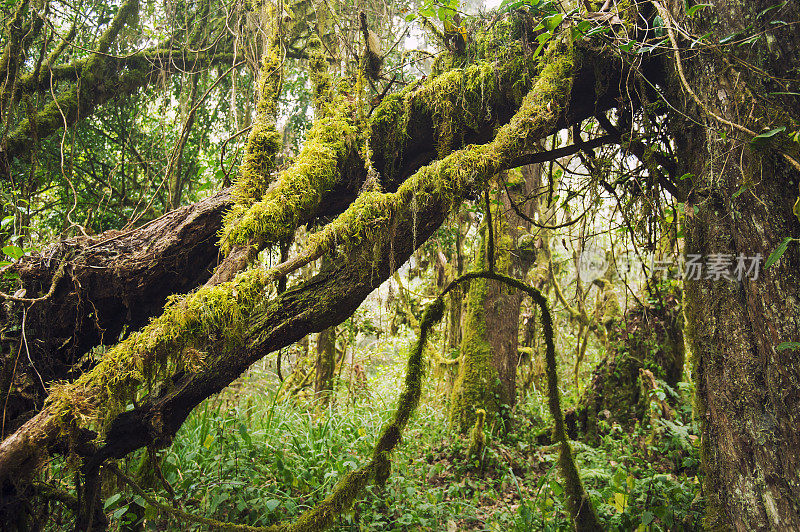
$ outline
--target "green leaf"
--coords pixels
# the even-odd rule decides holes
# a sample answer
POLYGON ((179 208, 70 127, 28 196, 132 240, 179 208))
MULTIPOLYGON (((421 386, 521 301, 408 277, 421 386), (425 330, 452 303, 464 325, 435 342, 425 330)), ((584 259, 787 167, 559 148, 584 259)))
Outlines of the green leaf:
POLYGON ((23 249, 15 245, 8 245, 4 247, 3 246, 2 250, 4 254, 16 260, 22 257, 24 253, 23 249))
POLYGON ((592 25, 590 21, 586 20, 583 20, 576 25, 572 27, 571 33, 573 39, 576 39, 586 35, 589 30, 592 29, 592 25))
POLYGON ((770 267, 776 262, 780 259, 785 252, 789 244, 793 240, 791 237, 787 237, 778 247, 777 249, 773 251, 767 259, 765 263, 764 268, 766 269, 770 267))
POLYGON ((777 128, 776 128, 760 134, 755 136, 751 141, 752 144, 761 144, 765 143, 777 135, 785 131, 787 127, 782 126, 777 128))
POLYGON ((691 173, 688 173, 684 174, 678 179, 683 180, 692 179, 694 176, 695 175, 691 173))
POLYGON ((107 498, 104 504, 104 509, 108 508, 115 503, 121 498, 122 494, 120 493, 116 493, 107 498))
POLYGON ((686 13, 688 17, 692 17, 701 9, 705 7, 712 7, 711 4, 698 4, 689 8, 686 13))
POLYGON ((276 499, 270 499, 265 502, 265 505, 268 511, 271 512, 273 511, 280 505, 281 501, 276 499))
POLYGON ((760 18, 769 12, 775 9, 779 9, 785 6, 788 2, 788 0, 771 6, 764 9, 756 16, 756 19, 760 18))
POLYGON ((719 43, 722 44, 726 44, 731 42, 738 37, 739 33, 738 32, 729 35, 721 39, 720 39, 719 43))
POLYGON ((252 446, 252 440, 249 433, 246 425, 240 422, 238 425, 238 430, 240 435, 247 446, 252 446))
POLYGON ((737 45, 739 46, 743 46, 755 42, 761 38, 761 34, 757 34, 750 37, 744 40, 737 45))
POLYGON ((745 184, 740 187, 732 196, 732 198, 736 198, 749 188, 749 184, 745 184))
POLYGON ((626 498, 625 494, 618 492, 614 493, 614 506, 617 511, 621 513, 624 511, 626 504, 626 498))
POLYGON ((800 342, 781 342, 776 348, 776 350, 781 351, 791 349, 796 350, 800 350, 800 342))
POLYGON ((451 20, 455 13, 452 9, 445 7, 440 7, 437 11, 437 16, 439 20, 443 22, 451 20))
POLYGON ((592 37, 596 35, 604 34, 609 32, 611 28, 607 26, 596 26, 586 33, 586 37, 592 37))
POLYGON ((641 524, 646 526, 647 525, 648 525, 653 521, 654 515, 652 512, 648 511, 643 511, 641 517, 641 524))
POLYGON ((690 48, 694 48, 696 45, 700 44, 713 34, 711 33, 713 32, 709 32, 694 40, 690 46, 690 48))
POLYGON ((550 31, 552 31, 558 27, 561 23, 564 17, 562 13, 557 13, 543 19, 543 22, 546 28, 550 31))

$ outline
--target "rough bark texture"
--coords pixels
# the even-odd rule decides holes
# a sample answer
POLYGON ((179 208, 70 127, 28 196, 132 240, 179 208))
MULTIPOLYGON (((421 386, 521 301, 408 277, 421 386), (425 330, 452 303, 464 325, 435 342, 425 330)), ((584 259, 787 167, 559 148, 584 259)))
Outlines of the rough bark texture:
POLYGON ((315 392, 319 398, 325 398, 333 391, 333 377, 336 363, 335 356, 335 344, 336 334, 335 327, 329 327, 318 334, 317 339, 317 356, 315 366, 315 392))
POLYGON ((46 296, 55 280, 56 285, 50 296, 34 303, 6 302, 0 309, 0 341, 3 357, 0 361, 0 398, 4 407, 4 435, 14 430, 41 407, 45 396, 42 384, 48 385, 54 380, 71 378, 92 365, 92 358, 84 356, 96 345, 116 343, 123 331, 136 330, 161 311, 169 295, 189 291, 209 278, 217 259, 217 237, 223 213, 231 205, 229 193, 225 190, 204 201, 175 210, 137 229, 126 232, 107 232, 95 238, 74 238, 55 244, 37 256, 23 258, 16 268, 28 299, 46 296), (22 337, 22 316, 25 320, 25 343, 22 337))
MULTIPOLYGON (((702 430, 702 448, 708 528, 746 530, 799 530, 800 526, 800 357, 797 349, 776 349, 781 342, 800 340, 800 303, 800 253, 794 244, 774 267, 760 271, 757 279, 715 278, 686 279, 685 288, 686 332, 692 352, 702 430)), ((744 133, 728 130, 728 139, 721 138, 719 131, 726 128, 689 101, 683 108, 705 128, 685 121, 677 123, 681 167, 680 172, 694 175, 688 202, 686 253, 702 255, 723 254, 768 257, 786 236, 800 237, 800 225, 792 212, 800 177, 771 146, 755 150, 744 133)), ((781 125, 797 129, 789 117, 800 116, 799 102, 785 97, 766 99, 765 94, 788 87, 737 63, 736 69, 718 57, 706 54, 694 60, 684 59, 689 80, 704 103, 726 119, 754 130, 781 125)), ((718 0, 710 2, 718 23, 712 27, 699 20, 696 32, 713 31, 719 38, 744 29, 750 23, 756 24, 746 35, 764 30, 767 36, 750 46, 735 48, 732 52, 774 77, 788 79, 789 90, 798 91, 797 72, 800 33, 790 27, 768 24, 772 18, 795 22, 800 19, 800 9, 792 1, 767 18, 757 19, 756 15, 775 3, 762 0, 725 2, 718 0)), ((680 14, 683 4, 674 2, 671 13, 680 14)), ((676 100, 684 96, 676 89, 676 100)))
MULTIPOLYGON (((464 432, 475 424, 476 410, 482 410, 489 415, 490 424, 497 413, 505 420, 516 400, 516 380, 519 357, 518 346, 520 313, 523 294, 498 281, 487 279, 476 279, 471 282, 467 294, 463 338, 458 376, 452 392, 450 418, 464 432)), ((497 272, 523 279, 530 264, 530 255, 516 248, 522 228, 530 228, 530 224, 517 215, 511 206, 511 201, 520 202, 530 191, 530 184, 520 175, 500 177, 505 185, 497 194, 496 205, 492 205, 493 239, 494 250, 489 250, 486 222, 482 225, 481 241, 473 269, 486 270, 489 252, 494 255, 494 266, 497 272)), ((531 205, 522 207, 530 215, 531 205)), ((536 174, 523 174, 533 179, 536 174)))

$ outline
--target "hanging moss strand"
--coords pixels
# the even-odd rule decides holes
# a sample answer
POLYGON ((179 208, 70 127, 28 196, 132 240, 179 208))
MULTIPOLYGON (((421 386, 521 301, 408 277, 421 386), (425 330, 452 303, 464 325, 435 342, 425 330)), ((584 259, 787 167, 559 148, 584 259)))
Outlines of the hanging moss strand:
POLYGON ((603 530, 593 506, 584 489, 574 461, 565 428, 563 413, 561 409, 556 366, 554 336, 552 318, 546 298, 536 289, 514 278, 493 272, 470 272, 455 280, 448 285, 440 297, 442 297, 459 284, 472 279, 481 278, 497 280, 521 290, 530 296, 540 309, 541 313, 542 330, 546 347, 545 357, 548 386, 548 406, 555 425, 554 430, 556 439, 560 446, 559 466, 565 485, 568 507, 577 532, 592 532, 603 530))

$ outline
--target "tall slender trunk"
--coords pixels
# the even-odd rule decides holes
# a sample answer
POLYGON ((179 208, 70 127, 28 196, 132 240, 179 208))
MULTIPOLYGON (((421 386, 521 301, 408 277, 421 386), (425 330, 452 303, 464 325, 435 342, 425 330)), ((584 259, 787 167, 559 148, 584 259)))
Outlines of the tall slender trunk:
MULTIPOLYGON (((497 281, 485 279, 473 279, 467 293, 459 373, 452 392, 450 418, 463 432, 475 424, 476 410, 483 409, 492 418, 506 418, 516 399, 516 379, 518 360, 518 339, 522 294, 497 281)), ((523 278, 532 262, 530 255, 517 249, 520 228, 529 227, 528 223, 514 212, 514 208, 530 213, 530 205, 517 205, 525 197, 538 176, 534 171, 519 175, 508 174, 504 179, 506 189, 501 189, 492 194, 492 223, 494 235, 494 250, 488 250, 488 227, 485 219, 481 227, 481 244, 476 252, 475 269, 486 270, 488 253, 493 252, 496 272, 523 278)))
MULTIPOLYGON (((336 326, 331 326, 318 333, 317 338, 317 352, 315 364, 315 375, 314 388, 315 394, 319 401, 321 406, 325 406, 329 403, 333 390, 333 379, 336 366, 336 326)), ((332 267, 332 260, 327 256, 323 258, 321 269, 332 267)))
POLYGON ((336 337, 335 327, 328 327, 317 335, 317 355, 315 367, 315 394, 323 403, 327 404, 333 391, 333 379, 336 363, 335 341, 336 337))

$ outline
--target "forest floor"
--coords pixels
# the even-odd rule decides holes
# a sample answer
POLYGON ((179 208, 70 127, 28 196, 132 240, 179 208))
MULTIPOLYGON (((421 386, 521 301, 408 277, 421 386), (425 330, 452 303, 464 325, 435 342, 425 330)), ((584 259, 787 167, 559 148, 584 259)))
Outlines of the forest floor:
MULTIPOLYGON (((351 387, 345 370, 333 405, 322 410, 300 396, 276 401, 277 378, 269 368, 255 368, 228 390, 199 406, 183 426, 172 446, 161 454, 161 471, 178 498, 170 502, 163 480, 140 478, 142 485, 151 487, 160 498, 195 514, 243 524, 266 525, 294 517, 323 498, 341 477, 369 460, 378 434, 393 410, 402 378, 404 353, 401 348, 386 364, 367 364, 367 380, 351 387)), ((467 441, 448 427, 445 396, 446 379, 428 377, 425 395, 392 460, 392 474, 384 488, 368 487, 350 512, 341 517, 334 530, 383 531, 517 531, 570 529, 557 467, 557 448, 540 444, 551 423, 542 391, 533 389, 512 409, 513 426, 502 434, 498 427, 486 426, 488 441, 482 460, 466 460, 467 441)), ((585 487, 608 530, 700 530, 703 504, 697 477, 698 458, 696 427, 692 420, 689 385, 675 392, 675 418, 658 422, 656 427, 638 424, 628 431, 616 424, 607 427, 597 446, 572 442, 585 487)), ((112 519, 112 530, 201 530, 195 525, 158 513, 126 488, 105 497, 106 512, 112 519)), ((132 456, 125 465, 134 472, 142 456, 132 456)))

